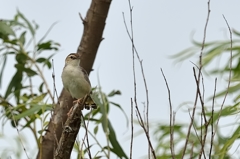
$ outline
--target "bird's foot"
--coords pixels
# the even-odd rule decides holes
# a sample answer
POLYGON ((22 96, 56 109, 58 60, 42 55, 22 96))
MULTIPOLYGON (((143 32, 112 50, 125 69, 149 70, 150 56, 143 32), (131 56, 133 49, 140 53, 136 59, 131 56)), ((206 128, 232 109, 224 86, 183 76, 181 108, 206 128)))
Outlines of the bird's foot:
POLYGON ((67 114, 68 118, 72 112, 73 108, 72 106, 67 114))
POLYGON ((73 101, 73 105, 75 105, 77 102, 77 104, 81 104, 83 99, 81 98, 73 101))
MULTIPOLYGON (((73 105, 67 114, 68 117, 72 112, 73 108, 73 106, 76 104, 81 104, 82 102, 82 98, 78 99, 73 101, 73 105)), ((82 109, 83 109, 83 108, 82 107, 82 109)))

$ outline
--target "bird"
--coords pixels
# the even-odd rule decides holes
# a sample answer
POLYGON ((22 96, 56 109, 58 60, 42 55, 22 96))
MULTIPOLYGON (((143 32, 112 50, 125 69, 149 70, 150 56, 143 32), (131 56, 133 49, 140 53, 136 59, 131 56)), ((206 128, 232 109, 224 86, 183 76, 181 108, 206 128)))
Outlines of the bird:
MULTIPOLYGON (((96 109, 97 107, 95 103, 92 99, 90 95, 91 93, 91 84, 87 73, 80 65, 80 56, 76 53, 71 53, 66 57, 65 61, 65 65, 63 69, 61 77, 64 88, 70 93, 73 98, 78 99, 74 101, 73 100, 73 105, 76 102, 81 103, 83 99, 86 95, 88 96, 86 102, 85 101, 84 106, 86 109, 90 109, 90 107, 96 109)), ((71 112, 71 108, 70 111, 68 112, 71 112)))

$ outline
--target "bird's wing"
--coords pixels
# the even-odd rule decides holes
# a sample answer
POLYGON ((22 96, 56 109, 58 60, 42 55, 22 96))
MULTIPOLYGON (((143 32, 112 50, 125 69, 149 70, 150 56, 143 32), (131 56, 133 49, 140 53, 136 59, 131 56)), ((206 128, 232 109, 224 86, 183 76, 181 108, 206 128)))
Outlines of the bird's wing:
POLYGON ((84 75, 85 80, 91 85, 88 75, 85 69, 81 67, 80 67, 84 75))

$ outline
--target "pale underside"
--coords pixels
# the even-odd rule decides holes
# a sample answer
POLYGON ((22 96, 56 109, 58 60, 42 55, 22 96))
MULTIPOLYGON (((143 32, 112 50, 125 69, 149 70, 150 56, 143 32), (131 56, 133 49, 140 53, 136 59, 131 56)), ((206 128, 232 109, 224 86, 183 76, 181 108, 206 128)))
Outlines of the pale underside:
POLYGON ((77 99, 83 98, 85 95, 90 93, 91 91, 91 87, 90 83, 86 80, 86 77, 84 77, 84 73, 81 71, 80 66, 78 67, 80 68, 69 65, 66 65, 62 73, 62 79, 64 87, 71 95, 73 97, 77 99))

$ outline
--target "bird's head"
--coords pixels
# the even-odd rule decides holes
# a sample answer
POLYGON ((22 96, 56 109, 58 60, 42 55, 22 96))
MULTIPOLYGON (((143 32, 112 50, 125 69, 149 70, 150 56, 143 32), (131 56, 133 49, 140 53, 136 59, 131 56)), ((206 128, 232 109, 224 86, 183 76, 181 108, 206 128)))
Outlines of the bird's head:
POLYGON ((76 53, 72 53, 68 55, 65 60, 65 65, 79 66, 80 62, 80 56, 76 53))

